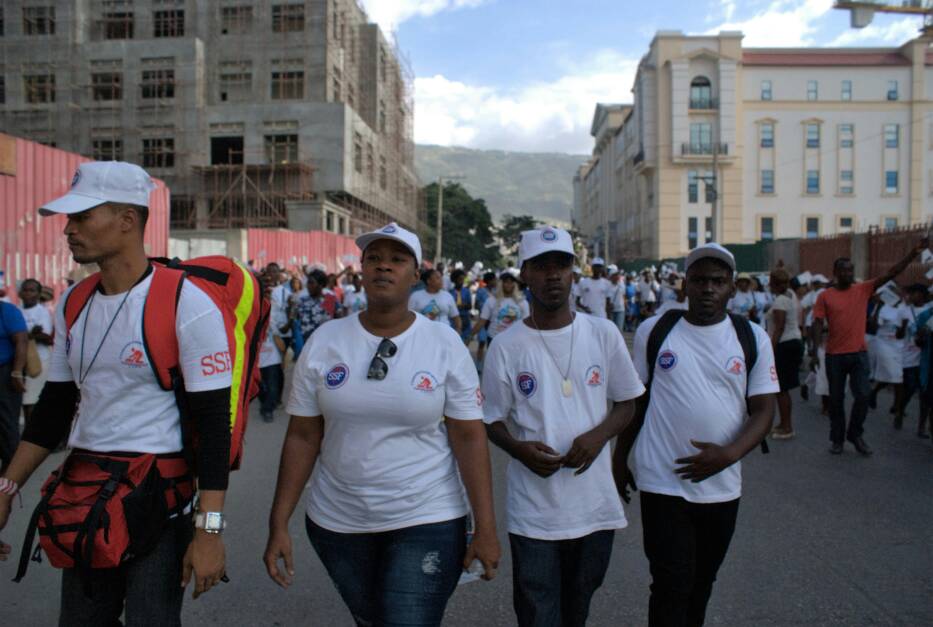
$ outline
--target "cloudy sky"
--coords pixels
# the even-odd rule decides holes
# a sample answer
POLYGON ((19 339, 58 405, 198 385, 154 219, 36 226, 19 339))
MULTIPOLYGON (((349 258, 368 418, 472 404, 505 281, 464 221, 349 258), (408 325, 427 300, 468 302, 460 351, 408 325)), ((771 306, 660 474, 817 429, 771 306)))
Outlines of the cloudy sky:
POLYGON ((509 0, 361 0, 372 20, 394 35, 411 62, 416 78, 416 142, 507 150, 587 153, 592 149, 588 132, 595 102, 631 102, 631 87, 637 64, 658 29, 677 29, 691 34, 741 29, 747 46, 897 46, 915 36, 921 24, 919 18, 877 15, 870 28, 850 30, 848 13, 832 9, 832 0, 509 0))

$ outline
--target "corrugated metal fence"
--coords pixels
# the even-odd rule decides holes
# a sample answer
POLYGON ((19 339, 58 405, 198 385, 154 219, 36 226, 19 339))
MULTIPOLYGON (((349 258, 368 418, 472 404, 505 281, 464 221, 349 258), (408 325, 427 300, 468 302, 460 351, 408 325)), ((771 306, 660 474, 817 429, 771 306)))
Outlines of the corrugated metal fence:
POLYGON ((299 232, 282 229, 247 229, 247 244, 248 258, 253 261, 257 268, 276 261, 282 268, 290 269, 311 264, 323 264, 329 272, 335 272, 349 265, 359 268, 359 250, 354 240, 348 237, 320 231, 299 232))

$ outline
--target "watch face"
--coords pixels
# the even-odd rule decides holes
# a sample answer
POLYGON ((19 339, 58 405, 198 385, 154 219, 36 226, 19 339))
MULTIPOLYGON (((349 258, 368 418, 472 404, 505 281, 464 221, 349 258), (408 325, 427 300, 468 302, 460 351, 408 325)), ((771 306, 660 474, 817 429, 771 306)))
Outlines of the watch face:
POLYGON ((205 514, 205 529, 220 529, 222 526, 222 514, 218 512, 210 512, 205 514))

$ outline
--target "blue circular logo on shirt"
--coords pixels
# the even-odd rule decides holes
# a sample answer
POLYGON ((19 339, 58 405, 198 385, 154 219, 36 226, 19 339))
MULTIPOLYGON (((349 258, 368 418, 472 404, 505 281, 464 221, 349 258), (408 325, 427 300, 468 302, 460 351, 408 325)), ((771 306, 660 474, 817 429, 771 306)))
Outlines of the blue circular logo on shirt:
POLYGON ((668 371, 674 368, 677 363, 677 356, 673 351, 665 350, 659 354, 657 364, 663 371, 668 371))
POLYGON ((535 377, 533 374, 526 372, 521 372, 518 376, 517 381, 520 392, 527 398, 533 396, 537 389, 537 382, 535 377))
POLYGON ((555 241, 557 238, 557 234, 554 230, 550 229, 545 229, 542 233, 542 238, 544 241, 551 242, 555 241))
POLYGON ((325 384, 328 389, 336 389, 341 387, 349 379, 349 369, 347 365, 341 363, 336 365, 328 371, 325 377, 325 384))

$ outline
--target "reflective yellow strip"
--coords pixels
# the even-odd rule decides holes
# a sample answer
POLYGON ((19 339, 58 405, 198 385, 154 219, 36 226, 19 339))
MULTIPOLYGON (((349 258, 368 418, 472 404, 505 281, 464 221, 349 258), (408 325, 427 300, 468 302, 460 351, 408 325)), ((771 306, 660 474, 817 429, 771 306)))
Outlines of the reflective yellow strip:
POLYGON ((243 384, 242 377, 248 348, 246 344, 245 326, 252 312, 255 293, 252 274, 238 262, 234 262, 244 276, 244 285, 240 300, 235 311, 236 322, 234 330, 235 348, 230 400, 230 425, 232 433, 235 426, 241 400, 240 396, 243 384))

